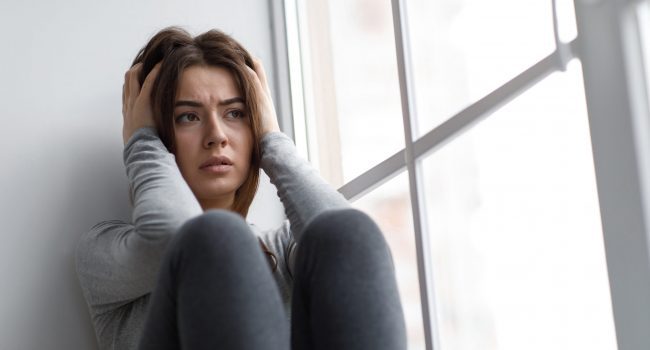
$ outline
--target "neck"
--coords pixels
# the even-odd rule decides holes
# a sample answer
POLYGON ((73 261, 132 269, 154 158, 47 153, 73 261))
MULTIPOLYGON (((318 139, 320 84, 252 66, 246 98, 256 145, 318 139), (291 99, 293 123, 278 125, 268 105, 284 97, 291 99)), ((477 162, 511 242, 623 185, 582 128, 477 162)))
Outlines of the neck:
POLYGON ((198 199, 201 206, 204 211, 212 209, 220 209, 231 210, 234 204, 234 196, 228 196, 221 198, 202 198, 198 199))

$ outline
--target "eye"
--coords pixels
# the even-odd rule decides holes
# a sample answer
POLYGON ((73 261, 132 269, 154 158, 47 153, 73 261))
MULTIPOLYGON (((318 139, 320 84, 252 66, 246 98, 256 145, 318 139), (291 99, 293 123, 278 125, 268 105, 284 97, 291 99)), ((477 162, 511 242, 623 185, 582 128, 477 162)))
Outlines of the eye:
POLYGON ((246 117, 246 114, 241 110, 232 110, 227 113, 227 116, 234 119, 241 119, 246 117))
POLYGON ((199 117, 196 114, 192 113, 184 113, 176 117, 175 121, 178 123, 185 123, 190 122, 199 121, 199 117))

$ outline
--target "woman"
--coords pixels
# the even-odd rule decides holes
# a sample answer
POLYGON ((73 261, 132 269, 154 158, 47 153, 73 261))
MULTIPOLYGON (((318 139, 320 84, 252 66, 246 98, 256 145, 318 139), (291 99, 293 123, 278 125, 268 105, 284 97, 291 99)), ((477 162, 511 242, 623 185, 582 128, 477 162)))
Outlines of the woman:
POLYGON ((123 97, 124 160, 133 204, 133 224, 114 221, 101 222, 81 238, 77 251, 77 271, 91 314, 100 346, 105 349, 402 349, 406 346, 404 323, 390 252, 377 226, 365 215, 351 208, 340 194, 326 184, 306 161, 297 156, 293 142, 280 131, 262 65, 232 38, 214 29, 194 38, 179 28, 167 28, 156 34, 138 54, 131 69, 126 73, 123 97), (244 221, 258 184, 260 166, 270 177, 286 210, 289 221, 277 229, 264 233, 244 221))

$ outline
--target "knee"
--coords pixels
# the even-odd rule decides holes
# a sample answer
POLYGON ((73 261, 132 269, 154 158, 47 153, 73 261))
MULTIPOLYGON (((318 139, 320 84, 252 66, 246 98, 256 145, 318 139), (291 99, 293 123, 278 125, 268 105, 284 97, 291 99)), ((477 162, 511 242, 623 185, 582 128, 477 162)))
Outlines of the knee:
POLYGON ((360 253, 364 251, 387 251, 388 247, 381 231, 373 220, 366 214, 356 209, 351 208, 347 209, 332 210, 321 213, 309 222, 300 239, 300 247, 312 247, 320 252, 341 252, 348 251, 354 254, 360 253))
POLYGON ((250 245, 254 246, 255 240, 246 223, 239 215, 225 210, 209 210, 199 216, 189 220, 180 228, 171 244, 170 250, 177 252, 192 252, 188 255, 199 254, 202 252, 208 252, 212 255, 218 252, 222 255, 228 252, 236 251, 250 245))

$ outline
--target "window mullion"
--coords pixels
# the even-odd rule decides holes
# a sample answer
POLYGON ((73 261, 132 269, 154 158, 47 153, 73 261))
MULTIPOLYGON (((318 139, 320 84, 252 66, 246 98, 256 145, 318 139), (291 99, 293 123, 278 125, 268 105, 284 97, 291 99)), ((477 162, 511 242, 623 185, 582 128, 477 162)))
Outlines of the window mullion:
POLYGON ((408 172, 410 197, 411 202, 416 245, 422 312, 426 346, 428 350, 438 349, 436 316, 435 299, 429 240, 427 229, 424 198, 421 194, 423 193, 422 177, 423 175, 421 167, 417 162, 413 152, 414 146, 414 136, 417 132, 415 109, 415 101, 412 76, 411 58, 409 48, 408 24, 406 14, 405 2, 400 0, 392 0, 392 8, 398 70, 400 89, 405 141, 405 161, 408 172))

